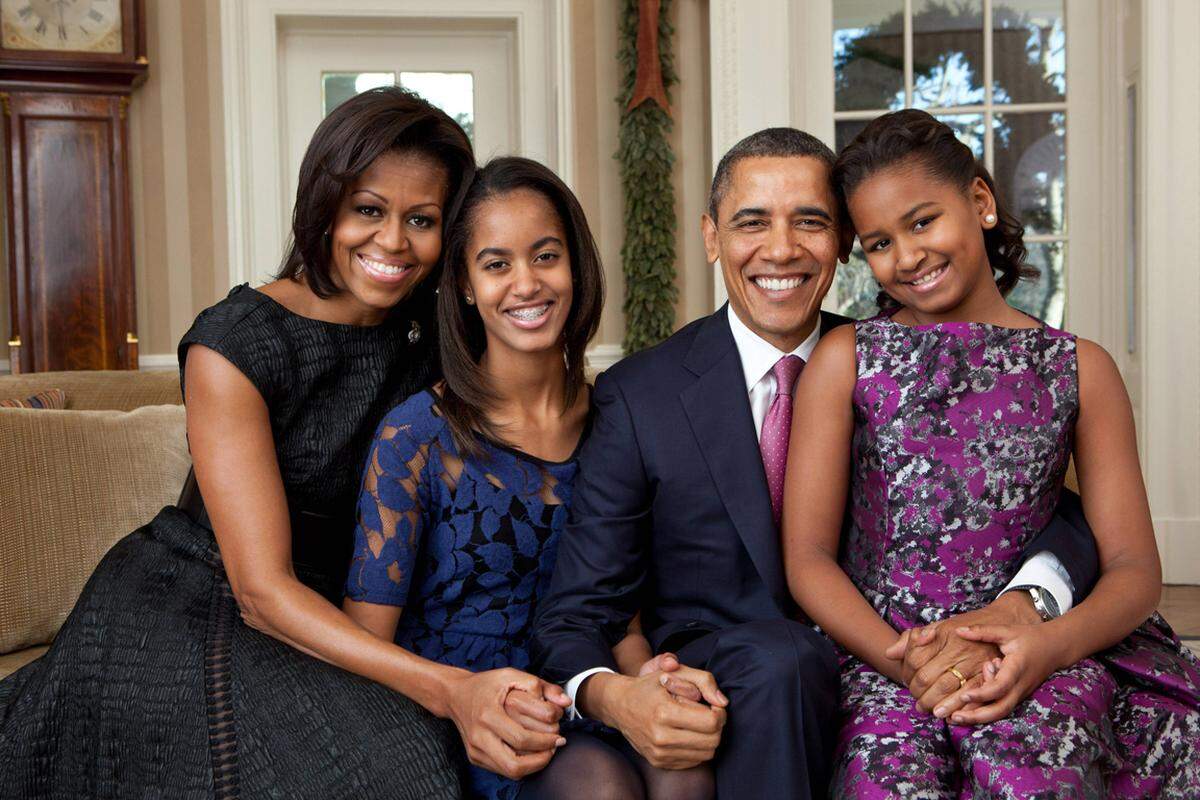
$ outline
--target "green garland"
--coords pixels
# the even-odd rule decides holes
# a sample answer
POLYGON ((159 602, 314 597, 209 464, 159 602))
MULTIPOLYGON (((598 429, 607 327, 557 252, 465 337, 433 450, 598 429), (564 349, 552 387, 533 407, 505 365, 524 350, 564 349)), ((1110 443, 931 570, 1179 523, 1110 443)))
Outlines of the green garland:
MULTIPOLYGON (((615 156, 619 162, 624 199, 624 240, 621 253, 625 283, 624 306, 626 330, 623 346, 626 353, 631 353, 662 341, 673 332, 677 291, 675 284, 675 197, 670 175, 675 157, 666 138, 674 123, 668 113, 655 102, 644 102, 629 112, 625 111, 634 89, 637 59, 638 0, 624 0, 620 20, 620 45, 617 57, 622 72, 621 91, 617 100, 621 109, 618 150, 615 156)), ((669 21, 671 0, 663 0, 659 22, 659 48, 664 87, 669 91, 677 82, 671 45, 674 30, 669 21)))

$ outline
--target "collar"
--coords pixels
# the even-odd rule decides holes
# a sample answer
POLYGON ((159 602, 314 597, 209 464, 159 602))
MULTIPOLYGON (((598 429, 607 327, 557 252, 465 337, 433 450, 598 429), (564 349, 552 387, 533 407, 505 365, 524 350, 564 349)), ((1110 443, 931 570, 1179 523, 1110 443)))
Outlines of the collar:
MULTIPOLYGON (((727 310, 730 327, 743 369, 748 392, 771 371, 777 361, 788 353, 783 352, 754 332, 742 322, 732 308, 728 305, 727 310)), ((807 361, 815 348, 820 336, 820 320, 811 333, 797 348, 790 352, 807 361)))

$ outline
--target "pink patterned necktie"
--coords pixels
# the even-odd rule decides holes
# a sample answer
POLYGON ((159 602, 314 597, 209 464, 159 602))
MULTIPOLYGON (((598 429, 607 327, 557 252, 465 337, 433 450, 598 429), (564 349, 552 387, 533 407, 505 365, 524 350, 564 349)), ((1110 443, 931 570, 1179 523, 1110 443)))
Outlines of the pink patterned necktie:
POLYGON ((778 360, 772 369, 777 384, 776 393, 764 419, 761 431, 760 446, 775 524, 779 526, 781 518, 784 482, 793 409, 792 394, 795 383, 805 364, 804 360, 794 355, 786 355, 778 360))

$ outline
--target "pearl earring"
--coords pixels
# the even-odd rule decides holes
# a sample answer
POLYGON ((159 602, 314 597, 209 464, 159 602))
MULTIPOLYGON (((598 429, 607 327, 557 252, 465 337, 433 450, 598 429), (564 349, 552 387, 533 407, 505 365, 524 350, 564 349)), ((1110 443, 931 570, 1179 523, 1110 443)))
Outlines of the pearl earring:
POLYGON ((987 224, 994 224, 996 221, 996 215, 988 213, 984 219, 987 224))
POLYGON ((469 305, 474 305, 474 298, 469 293, 464 295, 465 302, 469 305))

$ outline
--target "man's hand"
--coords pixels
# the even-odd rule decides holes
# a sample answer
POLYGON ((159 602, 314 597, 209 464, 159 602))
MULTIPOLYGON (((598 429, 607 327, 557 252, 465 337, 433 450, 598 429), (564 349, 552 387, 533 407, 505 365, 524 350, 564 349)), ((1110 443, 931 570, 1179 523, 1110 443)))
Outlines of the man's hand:
POLYGON ((663 652, 645 662, 640 668, 636 676, 639 677, 658 672, 662 673, 659 678, 660 683, 675 697, 689 700, 695 702, 700 702, 703 696, 699 688, 693 683, 675 674, 682 665, 675 654, 668 652, 663 652))
POLYGON ((975 725, 993 722, 1009 715, 1015 706, 1031 694, 1056 670, 1065 665, 1058 663, 1059 648, 1050 629, 1040 624, 1021 624, 1017 625, 976 625, 957 629, 956 634, 970 640, 998 644, 1004 658, 999 663, 989 662, 983 684, 976 688, 966 688, 949 699, 946 704, 956 706, 950 718, 954 725, 975 725))
POLYGON ((720 742, 721 732, 726 720, 727 699, 719 690, 711 674, 681 665, 674 671, 673 676, 689 682, 698 688, 706 704, 673 696, 663 684, 664 672, 653 672, 636 678, 609 673, 597 673, 584 682, 580 692, 585 712, 620 731, 638 752, 656 767, 667 769, 686 769, 711 760, 720 742))
POLYGON ((990 641, 971 641, 955 633, 958 628, 974 625, 1038 624, 1040 620, 1028 595, 1021 592, 1007 592, 984 608, 962 614, 916 629, 905 631, 894 645, 885 652, 888 657, 902 662, 902 676, 921 710, 943 718, 962 707, 961 701, 949 704, 942 702, 964 689, 978 688, 983 682, 985 664, 1000 656, 1000 649, 990 641), (955 667, 968 681, 963 687, 956 676, 948 670, 955 667))

